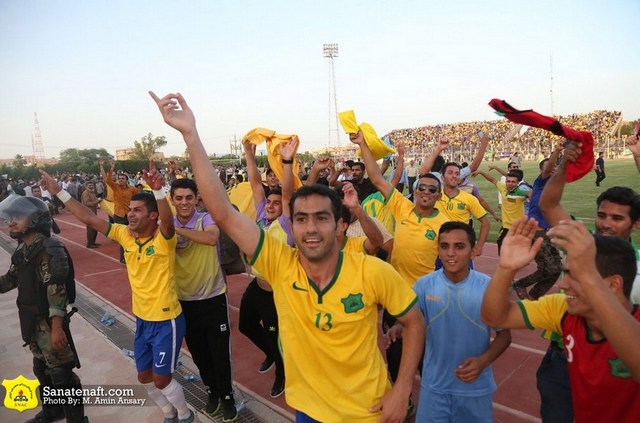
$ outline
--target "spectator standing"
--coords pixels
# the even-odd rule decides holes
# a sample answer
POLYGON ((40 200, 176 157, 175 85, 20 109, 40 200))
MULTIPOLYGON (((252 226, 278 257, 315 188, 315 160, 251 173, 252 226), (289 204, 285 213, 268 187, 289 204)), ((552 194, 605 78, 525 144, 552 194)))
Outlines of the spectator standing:
POLYGON ((598 188, 599 187, 601 182, 606 178, 605 168, 604 153, 605 152, 600 152, 598 157, 595 162, 595 166, 596 178, 595 184, 598 188))

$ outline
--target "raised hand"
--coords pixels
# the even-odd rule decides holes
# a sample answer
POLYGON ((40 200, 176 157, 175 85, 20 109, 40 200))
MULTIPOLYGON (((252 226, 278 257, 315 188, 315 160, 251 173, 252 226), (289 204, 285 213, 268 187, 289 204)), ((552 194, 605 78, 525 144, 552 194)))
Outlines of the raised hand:
POLYGON ((446 138, 439 138, 436 146, 436 150, 439 152, 441 152, 445 150, 450 144, 449 140, 446 138))
POLYGON ((524 267, 532 261, 542 245, 543 238, 538 238, 531 244, 538 227, 538 222, 534 219, 528 219, 525 217, 514 222, 503 242, 499 259, 499 266, 505 269, 516 271, 524 267))
POLYGON ((298 137, 294 135, 291 138, 289 142, 285 143, 280 143, 279 146, 280 154, 284 160, 292 160, 296 150, 297 150, 299 143, 298 137))
POLYGON ((582 143, 577 142, 573 141, 568 141, 566 144, 565 142, 563 160, 566 162, 575 162, 582 153, 582 143))
POLYGON ((361 205, 359 201, 357 192, 351 182, 344 182, 342 188, 344 195, 344 197, 342 201, 343 205, 350 209, 356 208, 361 205))
POLYGON ((393 146, 396 148, 398 155, 398 157, 404 157, 405 151, 404 141, 399 141, 393 146))
POLYGON ((364 136, 361 130, 356 134, 352 134, 354 133, 349 134, 349 138, 352 143, 362 146, 365 143, 364 136))
POLYGON ((149 91, 150 95, 156 103, 162 115, 164 120, 167 124, 180 132, 184 135, 196 130, 195 116, 180 93, 174 94, 168 94, 161 98, 158 98, 154 92, 149 91))
POLYGON ((41 179, 39 183, 40 186, 48 191, 53 195, 55 195, 62 190, 58 185, 54 178, 50 176, 47 172, 43 170, 39 170, 40 176, 41 174, 41 179))
POLYGON ((637 135, 629 136, 626 141, 626 145, 632 153, 634 157, 636 157, 640 156, 640 135, 636 134, 637 135))
POLYGON ((256 154, 256 144, 253 143, 248 140, 244 140, 243 143, 243 148, 246 156, 252 157, 255 158, 256 154))
POLYGON ((156 168, 153 159, 149 159, 149 171, 143 171, 143 178, 152 190, 159 190, 163 189, 165 181, 163 176, 156 168))

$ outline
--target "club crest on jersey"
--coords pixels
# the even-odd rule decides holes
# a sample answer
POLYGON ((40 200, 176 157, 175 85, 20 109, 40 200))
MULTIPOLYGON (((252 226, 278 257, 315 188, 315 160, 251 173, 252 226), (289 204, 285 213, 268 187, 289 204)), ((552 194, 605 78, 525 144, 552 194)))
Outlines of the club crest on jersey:
POLYGON ((610 367, 610 372, 612 376, 620 378, 625 379, 632 377, 631 372, 625 366, 619 358, 615 359, 610 359, 608 360, 610 367))
POLYGON ((362 300, 362 293, 358 294, 349 294, 346 298, 340 299, 344 306, 345 313, 354 313, 363 308, 364 308, 364 304, 362 300))

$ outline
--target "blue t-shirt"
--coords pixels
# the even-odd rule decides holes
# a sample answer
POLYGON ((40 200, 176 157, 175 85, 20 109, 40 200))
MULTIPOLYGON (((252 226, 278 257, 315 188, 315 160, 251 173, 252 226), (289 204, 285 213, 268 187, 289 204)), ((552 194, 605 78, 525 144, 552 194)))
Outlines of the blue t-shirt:
POLYGON ((458 283, 454 283, 447 279, 442 268, 419 279, 413 287, 418 297, 418 304, 426 320, 427 329, 421 388, 434 392, 462 396, 480 396, 493 393, 496 388, 492 367, 488 365, 473 383, 466 383, 455 377, 455 370, 465 359, 483 354, 490 346, 490 327, 483 323, 480 316, 482 300, 490 279, 488 275, 472 270, 464 280, 458 283))
POLYGON ((535 180, 533 186, 530 200, 529 209, 527 215, 529 218, 533 218, 537 221, 540 228, 549 229, 550 225, 548 223, 544 218, 542 213, 539 207, 539 201, 542 193, 546 185, 550 178, 543 179, 540 174, 535 180))

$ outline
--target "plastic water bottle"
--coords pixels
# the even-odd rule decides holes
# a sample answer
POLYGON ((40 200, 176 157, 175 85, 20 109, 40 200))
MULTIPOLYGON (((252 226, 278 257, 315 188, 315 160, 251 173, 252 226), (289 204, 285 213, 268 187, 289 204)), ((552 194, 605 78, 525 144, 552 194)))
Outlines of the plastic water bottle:
POLYGON ((199 381, 201 379, 198 376, 191 374, 187 375, 184 378, 186 381, 193 382, 199 381))
POLYGON ((102 317, 100 321, 102 325, 107 327, 112 326, 115 322, 115 318, 111 315, 109 311, 106 311, 102 317))
POLYGON ((243 400, 236 401, 235 407, 239 414, 242 411, 246 408, 246 401, 245 399, 241 399, 243 400))
POLYGON ((122 348, 122 350, 121 350, 123 355, 133 358, 135 357, 135 355, 134 351, 128 350, 130 349, 122 348))

